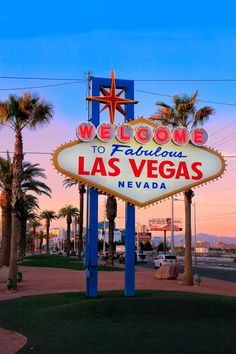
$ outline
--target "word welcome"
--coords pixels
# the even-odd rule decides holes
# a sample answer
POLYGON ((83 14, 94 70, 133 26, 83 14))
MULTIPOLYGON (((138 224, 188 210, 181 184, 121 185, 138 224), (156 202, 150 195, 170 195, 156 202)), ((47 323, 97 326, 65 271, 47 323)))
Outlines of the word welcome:
POLYGON ((143 124, 138 126, 134 129, 131 125, 123 123, 116 127, 110 123, 101 123, 97 128, 90 122, 83 122, 77 126, 76 130, 76 134, 79 140, 86 142, 92 141, 96 136, 100 141, 105 142, 112 142, 115 138, 122 143, 129 143, 134 137, 137 142, 141 144, 146 144, 153 139, 157 144, 161 145, 166 144, 171 140, 177 145, 181 146, 186 144, 190 141, 197 146, 202 146, 206 143, 208 139, 208 135, 206 131, 202 128, 194 128, 190 133, 186 127, 177 127, 172 131, 166 126, 160 125, 153 129, 149 125, 143 124))

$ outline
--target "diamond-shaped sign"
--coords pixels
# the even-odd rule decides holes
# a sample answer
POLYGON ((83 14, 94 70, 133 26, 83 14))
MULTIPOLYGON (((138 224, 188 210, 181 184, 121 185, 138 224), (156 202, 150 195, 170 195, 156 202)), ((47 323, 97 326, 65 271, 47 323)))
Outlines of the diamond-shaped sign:
MULTIPOLYGON (((66 176, 80 181, 86 184, 138 206, 142 207, 214 179, 218 177, 223 173, 225 166, 224 160, 221 155, 209 148, 205 147, 198 147, 190 143, 183 146, 178 146, 171 141, 164 145, 158 145, 153 139, 143 145, 137 142, 134 138, 128 143, 122 143, 116 139, 110 142, 103 142, 97 138, 88 142, 82 142, 78 140, 65 144, 56 149, 53 155, 53 164, 58 171, 66 176)), ((149 125, 153 129, 157 126, 144 119, 137 119, 130 123, 134 128, 143 124, 149 125)))

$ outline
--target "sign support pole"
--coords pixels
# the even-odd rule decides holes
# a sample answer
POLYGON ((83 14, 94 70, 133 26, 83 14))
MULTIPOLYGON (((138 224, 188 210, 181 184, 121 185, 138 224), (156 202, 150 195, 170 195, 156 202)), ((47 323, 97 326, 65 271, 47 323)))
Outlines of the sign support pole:
MULTIPOLYGON (((125 296, 129 297, 135 295, 135 207, 126 202, 126 219, 125 224, 126 228, 125 245, 125 296)), ((129 80, 129 84, 126 89, 125 93, 125 97, 129 99, 134 99, 134 82, 129 80)), ((125 121, 134 120, 134 105, 129 104, 126 108, 126 112, 125 121)))
MULTIPOLYGON (((87 199, 87 221, 86 244, 86 250, 85 265, 86 269, 85 273, 86 279, 86 295, 89 297, 97 297, 97 252, 98 230, 98 192, 92 188, 88 188, 87 199)), ((135 296, 135 216, 135 207, 126 202, 126 247, 125 260, 126 258, 125 267, 125 296, 135 296)), ((89 92, 91 96, 100 96, 100 87, 110 87, 111 83, 111 80, 106 78, 98 78, 94 77, 89 80, 89 92)), ((133 100, 134 98, 134 82, 131 80, 122 80, 116 79, 116 88, 125 88, 125 98, 133 100)), ((89 120, 97 127, 100 122, 99 101, 92 101, 90 105, 92 108, 91 118, 89 115, 89 120)), ((134 108, 133 104, 128 104, 126 107, 125 121, 134 120, 134 108)))
MULTIPOLYGON (((98 246, 98 191, 92 188, 88 187, 87 200, 87 206, 86 245, 85 265, 86 269, 85 271, 86 285, 86 296, 91 297, 97 297, 97 274, 98 262, 97 258, 98 246)), ((89 105, 92 107, 91 118, 90 115, 90 110, 88 119, 97 127, 99 125, 100 121, 99 102, 94 101, 89 105)), ((94 95, 99 95, 99 80, 95 78, 89 80, 89 91, 94 95)))

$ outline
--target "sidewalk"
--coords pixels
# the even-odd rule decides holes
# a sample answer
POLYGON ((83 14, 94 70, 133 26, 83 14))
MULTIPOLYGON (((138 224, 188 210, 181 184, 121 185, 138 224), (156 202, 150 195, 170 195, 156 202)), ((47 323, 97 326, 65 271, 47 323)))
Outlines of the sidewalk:
MULTIPOLYGON (((23 272, 23 282, 18 284, 18 288, 17 292, 9 292, 6 288, 6 284, 0 283, 0 300, 6 300, 18 298, 24 296, 55 293, 70 292, 85 292, 86 288, 86 284, 83 270, 79 271, 64 269, 44 268, 20 267, 19 270, 23 272)), ((181 284, 181 273, 177 280, 159 280, 155 278, 155 271, 151 269, 147 269, 140 267, 136 267, 136 289, 144 289, 176 291, 182 291, 220 295, 231 296, 236 296, 236 283, 229 282, 210 278, 203 277, 200 287, 192 287, 181 284)), ((124 290, 124 272, 112 272, 98 271, 98 291, 111 290, 124 290)))

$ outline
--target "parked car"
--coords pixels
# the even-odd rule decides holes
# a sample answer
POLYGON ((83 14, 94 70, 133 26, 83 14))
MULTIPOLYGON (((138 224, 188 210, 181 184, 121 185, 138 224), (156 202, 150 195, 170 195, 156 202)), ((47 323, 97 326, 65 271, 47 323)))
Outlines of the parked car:
POLYGON ((157 256, 159 257, 154 258, 154 262, 153 264, 155 269, 156 269, 164 265, 168 265, 173 264, 178 262, 176 256, 169 254, 165 254, 161 255, 157 256))

